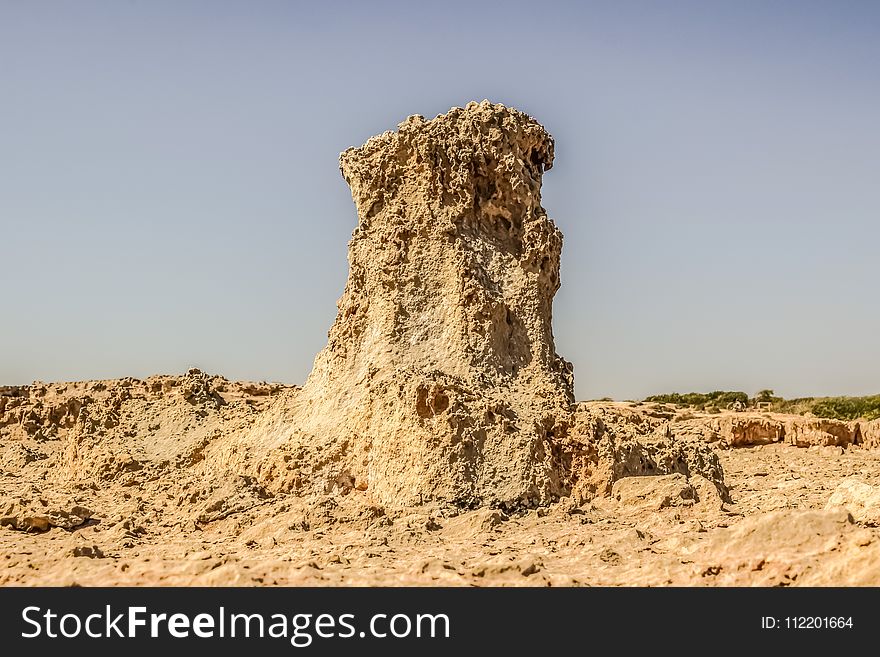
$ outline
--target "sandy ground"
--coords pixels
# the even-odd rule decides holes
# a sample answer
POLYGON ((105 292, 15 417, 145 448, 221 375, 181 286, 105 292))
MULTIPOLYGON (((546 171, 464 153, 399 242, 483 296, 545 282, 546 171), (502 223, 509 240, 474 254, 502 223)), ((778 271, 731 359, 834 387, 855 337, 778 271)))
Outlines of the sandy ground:
MULTIPOLYGON (((815 585, 880 584, 880 529, 857 526, 845 510, 822 510, 837 482, 852 475, 877 484, 879 455, 873 451, 852 451, 842 454, 776 445, 721 452, 733 502, 713 505, 710 500, 687 506, 627 505, 608 497, 577 507, 565 500, 546 509, 511 514, 485 509, 450 517, 429 513, 389 514, 360 500, 357 492, 343 498, 326 497, 306 504, 293 499, 273 500, 197 529, 161 523, 134 526, 120 518, 99 518, 71 531, 56 527, 42 534, 0 529, 1 583, 7 585, 509 585, 522 586, 615 585, 815 585)), ((111 493, 97 496, 110 508, 121 506, 111 493)), ((145 502, 134 493, 126 500, 135 510, 145 502)), ((153 505, 174 503, 159 496, 153 505)))

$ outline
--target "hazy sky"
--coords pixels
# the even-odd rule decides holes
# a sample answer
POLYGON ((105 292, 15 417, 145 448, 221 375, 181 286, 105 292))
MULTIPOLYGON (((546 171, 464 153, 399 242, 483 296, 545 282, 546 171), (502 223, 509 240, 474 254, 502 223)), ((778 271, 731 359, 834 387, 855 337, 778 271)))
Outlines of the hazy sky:
POLYGON ((880 393, 880 3, 874 2, 423 2, 0 1, 0 384, 179 372, 192 365, 230 377, 303 382, 325 338, 347 275, 346 247, 357 216, 337 164, 338 153, 416 113, 431 117, 475 98, 513 105, 539 119, 558 141, 555 167, 545 176, 544 205, 565 234, 561 289, 554 304, 557 350, 575 364, 578 397, 634 398, 665 391, 772 388, 784 395, 880 393))

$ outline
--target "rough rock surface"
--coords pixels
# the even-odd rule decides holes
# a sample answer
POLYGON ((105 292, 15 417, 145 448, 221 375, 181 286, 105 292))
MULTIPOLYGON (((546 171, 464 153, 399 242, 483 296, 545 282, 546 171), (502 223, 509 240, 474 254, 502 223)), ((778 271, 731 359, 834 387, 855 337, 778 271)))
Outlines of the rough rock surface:
POLYGON ((461 506, 545 503, 564 493, 555 464, 551 437, 566 427, 573 399, 571 366, 555 353, 551 323, 552 299, 558 287, 562 236, 541 205, 541 176, 552 166, 554 142, 539 123, 521 112, 485 101, 452 110, 429 121, 418 115, 340 156, 340 167, 358 209, 358 223, 349 246, 349 277, 327 345, 318 356, 305 386, 276 428, 248 438, 267 449, 258 476, 266 487, 279 491, 291 486, 367 490, 380 503, 411 505, 437 500, 461 506), (323 465, 290 480, 291 465, 303 450, 328 454, 323 465))
POLYGON ((785 422, 762 415, 746 414, 726 414, 718 416, 689 417, 671 422, 669 428, 669 434, 681 437, 692 437, 711 442, 719 442, 722 447, 736 447, 768 444, 782 441, 785 435, 785 422))
POLYGON ((839 506, 845 507, 855 520, 871 525, 880 525, 880 488, 865 483, 857 478, 849 478, 840 483, 830 498, 826 508, 830 509, 839 506))
POLYGON ((880 419, 879 419, 868 422, 860 423, 860 433, 863 443, 867 447, 876 448, 880 448, 880 419))
POLYGON ((727 496, 723 468, 715 451, 704 442, 690 435, 672 436, 661 419, 649 412, 630 411, 625 405, 613 404, 580 403, 576 405, 570 429, 556 437, 555 445, 562 482, 568 495, 577 500, 583 501, 610 494, 614 482, 625 477, 665 475, 678 473, 689 477, 698 475, 711 481, 723 498, 727 496))
POLYGON ((693 441, 685 447, 673 435, 646 443, 604 425, 581 422, 573 401, 572 366, 556 354, 551 324, 553 296, 558 288, 562 236, 541 205, 541 177, 553 164, 553 141, 540 124, 516 110, 485 101, 454 109, 429 121, 413 115, 398 127, 340 155, 341 169, 358 209, 358 223, 349 246, 349 276, 329 338, 302 390, 283 399, 244 436, 226 462, 272 493, 366 491, 377 503, 402 507, 438 503, 460 507, 493 506, 507 508, 545 504, 575 491, 582 498, 607 492, 614 479, 628 475, 696 471, 723 487, 723 473, 710 448, 693 441))
POLYGON ((856 428, 848 423, 843 421, 821 418, 795 418, 788 421, 785 430, 785 437, 788 442, 799 447, 807 447, 815 445, 824 446, 845 446, 855 442, 856 428))
POLYGON ((717 585, 764 585, 787 586, 795 584, 810 586, 834 584, 841 585, 876 582, 879 575, 876 547, 861 554, 867 559, 857 568, 852 567, 862 550, 876 541, 875 535, 857 531, 847 511, 839 509, 827 510, 776 511, 757 514, 741 521, 729 529, 719 531, 693 551, 687 550, 688 555, 695 563, 710 564, 702 569, 702 576, 710 583, 717 585), (818 559, 825 564, 825 572, 813 567, 818 559))
POLYGON ((782 441, 800 447, 823 446, 845 446, 863 442, 865 428, 871 423, 857 422, 847 422, 839 420, 792 415, 753 413, 727 413, 712 415, 689 413, 682 418, 674 416, 669 425, 669 434, 682 438, 691 437, 710 442, 718 442, 720 447, 737 447, 753 445, 764 445, 782 441))
POLYGON ((768 418, 758 417, 744 418, 732 415, 719 420, 721 439, 732 447, 767 444, 781 441, 785 433, 784 426, 779 422, 768 418))
POLYGON ((697 494, 684 475, 677 473, 668 475, 650 476, 635 476, 621 478, 613 484, 611 497, 617 501, 635 508, 658 511, 667 507, 680 506, 689 506, 695 504, 698 498, 697 494))
POLYGON ((2 498, 0 502, 0 525, 23 531, 45 531, 53 527, 57 527, 68 530, 78 527, 91 518, 92 512, 85 507, 78 504, 75 500, 51 501, 40 498, 34 500, 2 498))

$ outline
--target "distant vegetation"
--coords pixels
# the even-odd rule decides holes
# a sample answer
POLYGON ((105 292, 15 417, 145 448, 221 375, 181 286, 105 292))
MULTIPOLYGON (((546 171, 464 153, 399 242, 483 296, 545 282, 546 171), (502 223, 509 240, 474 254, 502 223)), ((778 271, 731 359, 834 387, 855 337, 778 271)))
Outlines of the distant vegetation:
POLYGON ((866 419, 870 420, 880 418, 880 395, 857 397, 816 397, 789 399, 775 396, 771 389, 761 391, 751 398, 743 391, 716 391, 708 393, 673 393, 650 396, 645 401, 671 404, 688 407, 709 412, 715 412, 726 409, 738 401, 745 407, 756 407, 760 402, 762 406, 769 404, 768 410, 775 412, 799 414, 811 413, 815 416, 843 420, 866 419))
POLYGON ((780 412, 803 414, 810 411, 814 416, 845 420, 862 418, 870 420, 880 418, 880 395, 861 397, 840 397, 806 398, 787 400, 780 400, 778 408, 780 412))
POLYGON ((674 393, 651 396, 644 401, 665 403, 691 407, 700 410, 711 411, 717 409, 724 409, 737 401, 746 406, 749 405, 749 397, 745 392, 731 391, 716 391, 708 393, 674 393))

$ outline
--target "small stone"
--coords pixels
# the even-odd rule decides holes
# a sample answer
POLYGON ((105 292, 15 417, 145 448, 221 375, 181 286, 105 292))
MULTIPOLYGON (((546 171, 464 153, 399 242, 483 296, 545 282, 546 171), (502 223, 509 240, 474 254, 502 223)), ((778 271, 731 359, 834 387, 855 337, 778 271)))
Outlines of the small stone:
POLYGON ((106 558, 104 552, 97 546, 75 546, 71 552, 73 557, 82 557, 96 559, 106 558))
POLYGON ((615 482, 612 489, 612 497, 625 506, 637 509, 643 509, 660 510, 668 507, 687 506, 694 504, 696 495, 695 491, 684 475, 677 473, 668 475, 631 477, 626 477, 615 482))

